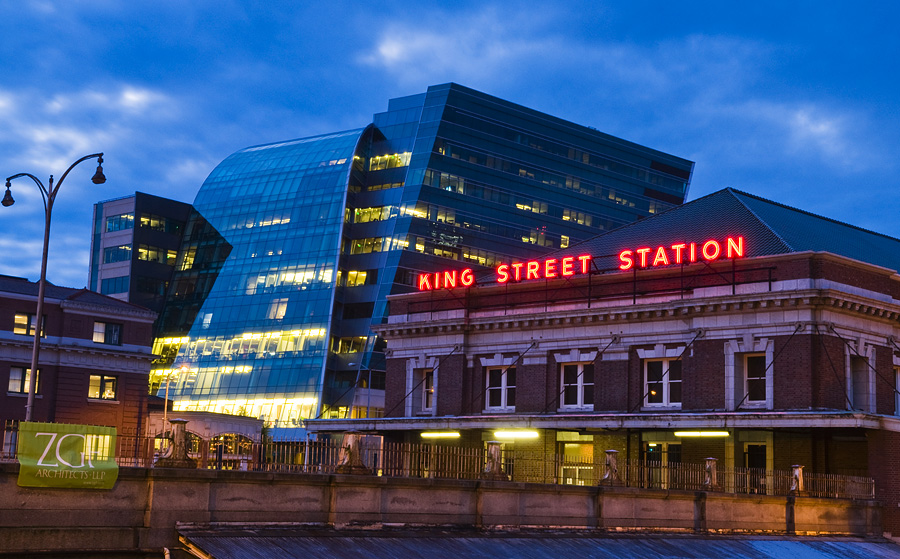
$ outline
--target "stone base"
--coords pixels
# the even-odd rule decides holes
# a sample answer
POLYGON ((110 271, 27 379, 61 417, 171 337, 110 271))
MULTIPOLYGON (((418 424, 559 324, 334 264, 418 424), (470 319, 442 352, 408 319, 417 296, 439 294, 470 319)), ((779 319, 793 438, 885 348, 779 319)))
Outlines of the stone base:
POLYGON ((335 468, 335 473, 339 474, 360 475, 371 475, 372 471, 367 467, 363 465, 354 465, 346 464, 344 465, 340 465, 335 468))
POLYGON ((197 469, 197 461, 190 458, 179 459, 171 458, 160 458, 155 464, 155 467, 168 468, 197 469))

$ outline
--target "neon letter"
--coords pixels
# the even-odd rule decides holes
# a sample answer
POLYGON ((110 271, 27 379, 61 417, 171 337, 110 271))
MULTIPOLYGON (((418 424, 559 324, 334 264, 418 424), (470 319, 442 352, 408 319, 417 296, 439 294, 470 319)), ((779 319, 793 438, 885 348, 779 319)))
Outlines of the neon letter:
POLYGON ((510 266, 506 264, 502 264, 497 267, 497 279, 498 283, 505 283, 509 281, 510 277, 508 271, 510 266))
POLYGON ((669 265, 669 260, 664 247, 660 246, 657 250, 656 254, 653 261, 653 266, 664 265, 669 265))
POLYGON ((631 269, 634 265, 634 262, 632 258, 633 251, 629 250, 624 250, 619 254, 619 258, 622 263, 619 267, 622 271, 631 269))
POLYGON ((691 242, 693 243, 690 243, 690 262, 692 263, 697 262, 696 249, 696 243, 691 242))
POLYGON ((512 267, 514 270, 514 278, 517 282, 521 280, 521 268, 525 265, 522 263, 514 263, 513 262, 512 267))
POLYGON ((468 287, 474 284, 475 280, 474 275, 472 269, 464 269, 460 275, 460 281, 463 286, 468 287))
POLYGON ((577 258, 581 263, 581 273, 585 273, 585 274, 589 272, 589 264, 591 260, 591 255, 582 255, 577 258))
POLYGON ((640 267, 647 267, 647 256, 651 249, 649 248, 643 248, 635 250, 640 256, 640 267))
POLYGON ((444 271, 444 288, 452 288, 456 286, 457 274, 456 270, 451 271, 444 271))
POLYGON ((418 288, 420 291, 427 290, 431 290, 432 288, 430 281, 430 274, 419 274, 418 283, 418 288))
POLYGON ((574 257, 566 257, 561 260, 562 268, 562 272, 561 272, 563 276, 569 276, 574 275, 573 265, 574 263, 574 257))
POLYGON ((702 251, 703 255, 705 259, 710 260, 714 260, 718 258, 721 252, 721 248, 718 242, 714 240, 710 240, 703 244, 702 251), (710 253, 708 250, 709 246, 714 248, 714 252, 710 253))
POLYGON ((730 237, 727 238, 727 258, 744 257, 744 238, 740 236, 736 238, 736 242, 734 238, 730 237))
POLYGON ((682 264, 683 261, 682 252, 687 246, 684 242, 679 244, 676 244, 671 246, 672 249, 675 250, 675 264, 682 264))
POLYGON ((545 278, 554 278, 558 276, 556 268, 557 259, 547 259, 545 262, 545 278))
POLYGON ((537 279, 540 277, 539 274, 540 264, 536 261, 529 261, 527 264, 526 279, 537 279))

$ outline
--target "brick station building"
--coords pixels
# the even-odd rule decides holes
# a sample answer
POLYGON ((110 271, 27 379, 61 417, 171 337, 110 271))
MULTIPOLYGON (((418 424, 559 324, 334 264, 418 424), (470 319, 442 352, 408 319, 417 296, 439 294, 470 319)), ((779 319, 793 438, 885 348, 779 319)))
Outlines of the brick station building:
MULTIPOLYGON (((499 437, 498 430, 537 432, 533 439, 507 440, 504 444, 559 456, 591 457, 600 464, 607 449, 619 450, 620 460, 654 460, 661 464, 701 463, 708 457, 716 457, 720 468, 744 467, 772 471, 803 464, 806 472, 870 476, 876 480, 876 498, 884 502, 884 529, 900 535, 900 401, 897 390, 900 368, 900 241, 728 188, 529 263, 511 263, 497 273, 446 289, 464 270, 438 271, 420 284, 424 292, 392 297, 390 320, 376 329, 388 344, 385 419, 310 422, 311 430, 374 430, 390 440, 421 442, 423 432, 460 433, 440 444, 474 446, 499 437), (588 273, 579 266, 585 255, 590 255, 588 273)), ((593 474, 574 468, 559 475, 574 483, 593 474)), ((749 482, 759 494, 768 492, 764 474, 749 482)))
MULTIPOLYGON (((56 286, 48 282, 44 299, 43 328, 33 415, 33 421, 102 425, 142 432, 147 420, 147 386, 151 360, 151 329, 156 313, 142 307, 83 289, 56 286)), ((23 278, 0 276, 0 380, 8 390, 0 393, 0 422, 24 419, 28 390, 39 284, 23 278)))

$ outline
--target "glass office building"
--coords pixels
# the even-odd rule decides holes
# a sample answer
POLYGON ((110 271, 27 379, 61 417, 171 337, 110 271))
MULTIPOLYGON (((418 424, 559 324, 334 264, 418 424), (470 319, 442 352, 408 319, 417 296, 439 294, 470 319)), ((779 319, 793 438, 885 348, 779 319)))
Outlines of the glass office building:
POLYGON ((383 344, 369 329, 386 318, 387 295, 414 290, 417 274, 465 265, 478 269, 541 255, 684 202, 694 163, 454 84, 429 87, 426 93, 395 99, 364 128, 243 149, 228 157, 212 172, 199 191, 185 228, 165 306, 157 324, 155 376, 158 380, 169 377, 176 410, 203 410, 261 417, 274 426, 293 426, 310 417, 379 416, 383 411, 384 361, 383 344))

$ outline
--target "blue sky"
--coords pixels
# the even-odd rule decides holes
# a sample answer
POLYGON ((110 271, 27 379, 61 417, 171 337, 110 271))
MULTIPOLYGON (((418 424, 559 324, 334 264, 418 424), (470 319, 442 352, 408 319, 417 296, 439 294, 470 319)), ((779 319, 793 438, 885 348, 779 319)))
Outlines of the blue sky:
MULTIPOLYGON (((697 162, 689 200, 729 186, 899 238, 900 67, 900 9, 895 3, 779 2, 567 2, 538 4, 531 2, 402 2, 190 1, 122 2, 118 0, 25 1, 0 3, 0 176, 29 171, 45 181, 84 154, 105 151, 107 183, 96 187, 89 181, 95 165, 82 163, 62 184, 54 212, 48 278, 56 284, 80 287, 87 283, 92 203, 141 191, 190 202, 211 169, 232 152, 247 146, 363 126, 394 97, 425 91, 426 86, 452 81, 697 162)), ((0 273, 38 279, 44 214, 37 188, 21 178, 12 188, 17 204, 0 210, 0 273)))

